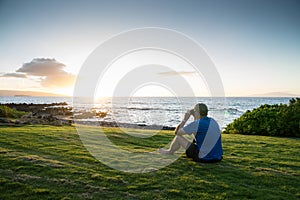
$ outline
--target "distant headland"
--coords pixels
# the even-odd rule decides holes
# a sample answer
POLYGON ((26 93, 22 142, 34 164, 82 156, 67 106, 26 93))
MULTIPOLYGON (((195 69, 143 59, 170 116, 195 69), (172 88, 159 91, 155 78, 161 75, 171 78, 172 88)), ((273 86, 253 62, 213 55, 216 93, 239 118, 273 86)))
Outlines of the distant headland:
POLYGON ((251 95, 248 97, 298 97, 299 95, 286 92, 268 92, 270 93, 256 94, 251 95))
POLYGON ((8 96, 23 97, 30 96, 28 97, 35 96, 50 96, 48 97, 53 96, 64 96, 66 95, 52 93, 44 92, 28 91, 11 90, 0 90, 0 96, 8 96))

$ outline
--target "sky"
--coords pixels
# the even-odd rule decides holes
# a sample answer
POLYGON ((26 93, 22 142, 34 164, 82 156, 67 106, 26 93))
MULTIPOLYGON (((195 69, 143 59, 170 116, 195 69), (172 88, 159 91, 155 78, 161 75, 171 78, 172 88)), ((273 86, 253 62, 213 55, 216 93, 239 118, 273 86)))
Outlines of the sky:
MULTIPOLYGON (((225 1, 217 0, 206 1, 196 0, 160 0, 88 1, 68 1, 0 0, 0 90, 25 90, 51 92, 72 95, 75 83, 82 66, 88 57, 99 45, 113 36, 128 30, 146 27, 159 27, 178 31, 190 37, 203 47, 208 55, 212 60, 221 78, 226 96, 245 96, 275 92, 280 92, 300 95, 300 1, 294 0, 284 0, 280 1, 272 0, 229 0, 225 1)), ((203 77, 193 75, 186 65, 181 67, 178 71, 192 86, 198 96, 210 94, 205 85, 203 77)), ((167 87, 145 85, 145 87, 137 86, 133 93, 140 95, 166 96, 171 94, 167 87)), ((109 88, 110 83, 107 83, 102 95, 110 95, 114 88, 109 88)), ((116 82, 123 77, 110 77, 116 82)), ((176 79, 176 74, 172 76, 176 79)))

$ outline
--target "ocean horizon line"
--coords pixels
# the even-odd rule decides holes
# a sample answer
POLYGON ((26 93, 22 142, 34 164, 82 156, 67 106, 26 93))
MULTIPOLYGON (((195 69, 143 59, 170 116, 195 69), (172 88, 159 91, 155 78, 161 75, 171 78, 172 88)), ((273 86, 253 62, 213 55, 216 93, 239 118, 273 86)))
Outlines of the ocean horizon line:
MULTIPOLYGON (((288 96, 255 96, 257 95, 252 96, 252 95, 247 96, 243 96, 237 95, 239 96, 230 95, 228 96, 111 96, 95 97, 92 99, 113 98, 299 98, 300 96, 300 95, 288 96)), ((64 95, 44 96, 26 95, 0 95, 0 99, 2 97, 31 97, 54 98, 52 97, 57 98, 89 98, 91 97, 83 96, 68 96, 64 95)))
MULTIPOLYGON (((206 94, 202 95, 188 96, 177 96, 161 95, 157 95, 129 96, 112 96, 114 95, 104 96, 98 95, 94 98, 103 98, 122 97, 126 98, 131 97, 137 97, 139 98, 144 97, 148 97, 152 98, 156 97, 159 98, 178 97, 183 98, 187 97, 189 98, 193 97, 200 98, 223 97, 223 98, 232 97, 256 97, 260 98, 267 97, 279 97, 277 98, 284 97, 300 97, 300 94, 295 94, 290 92, 274 91, 276 92, 271 92, 251 94, 246 95, 232 94, 228 94, 224 93, 224 96, 214 96, 206 94)), ((0 97, 6 96, 11 97, 22 97, 26 96, 33 97, 58 97, 75 98, 79 97, 80 98, 84 98, 89 97, 85 95, 79 96, 74 96, 74 94, 68 94, 54 93, 47 91, 41 91, 19 90, 8 90, 0 89, 0 97)))

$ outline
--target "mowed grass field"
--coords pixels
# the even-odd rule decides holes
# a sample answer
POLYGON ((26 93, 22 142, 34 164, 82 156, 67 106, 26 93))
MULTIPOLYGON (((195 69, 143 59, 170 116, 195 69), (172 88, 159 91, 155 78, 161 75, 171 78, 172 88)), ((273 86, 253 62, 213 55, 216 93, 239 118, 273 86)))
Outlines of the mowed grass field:
MULTIPOLYGON (((223 135, 224 160, 220 163, 210 164, 196 163, 187 159, 184 154, 172 164, 157 171, 145 173, 131 173, 121 172, 110 168, 100 162, 90 155, 81 142, 74 127, 61 127, 35 125, 19 127, 0 127, 0 199, 132 199, 290 199, 300 199, 300 140, 295 138, 286 138, 237 135, 223 135)), ((108 137, 121 148, 133 151, 151 151, 164 146, 174 136, 172 131, 163 131, 152 137, 143 139, 126 134, 117 128, 105 128, 108 137)), ((152 130, 140 130, 128 129, 127 133, 131 131, 136 133, 151 134, 152 130)), ((90 131, 98 131, 98 127, 89 127, 90 131)))

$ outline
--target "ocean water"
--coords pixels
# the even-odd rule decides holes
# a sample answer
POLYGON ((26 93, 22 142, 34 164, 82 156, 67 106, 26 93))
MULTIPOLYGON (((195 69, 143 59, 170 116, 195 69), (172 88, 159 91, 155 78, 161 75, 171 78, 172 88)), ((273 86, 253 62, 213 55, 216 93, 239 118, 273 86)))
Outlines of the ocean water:
POLYGON ((180 98, 170 97, 151 97, 111 98, 105 98, 94 100, 93 102, 80 100, 74 100, 69 97, 36 97, 18 96, 16 97, 0 97, 0 103, 51 103, 66 102, 78 112, 94 110, 98 111, 107 112, 107 117, 100 119, 95 117, 86 120, 98 121, 115 121, 121 123, 126 123, 150 125, 157 125, 174 127, 178 125, 183 118, 184 114, 188 109, 192 109, 196 102, 201 102, 207 104, 209 111, 209 116, 215 118, 218 122, 221 128, 223 129, 235 119, 239 117, 248 110, 251 110, 265 104, 288 104, 291 97, 233 97, 219 98, 203 97, 199 98, 185 97, 180 98))

